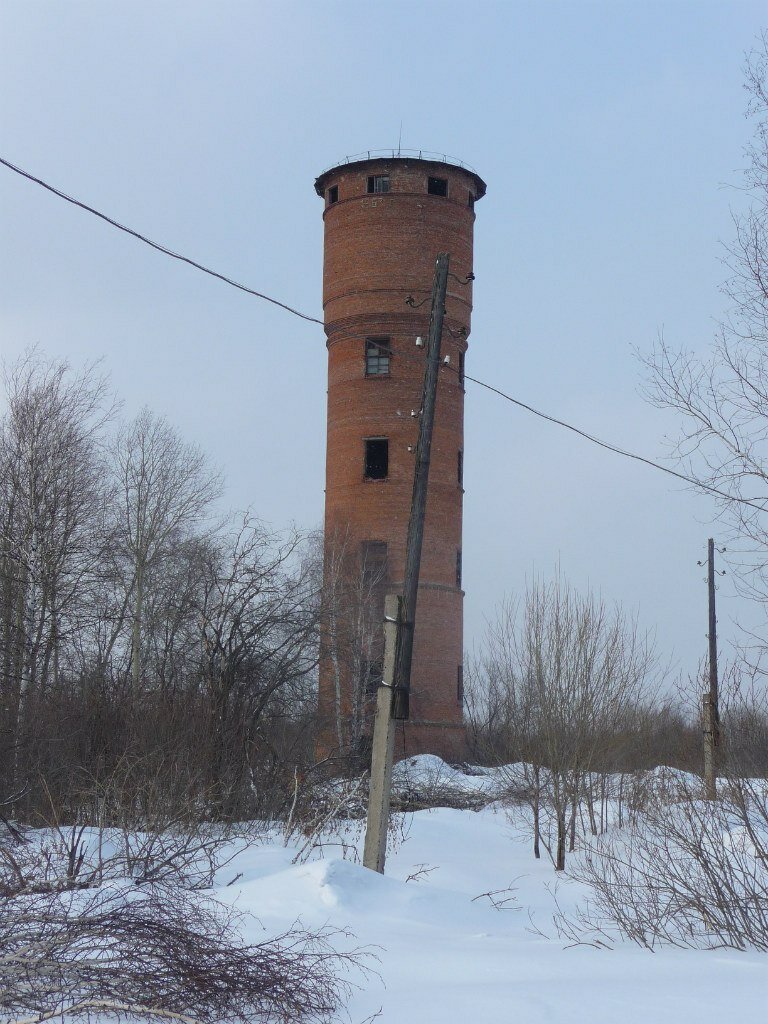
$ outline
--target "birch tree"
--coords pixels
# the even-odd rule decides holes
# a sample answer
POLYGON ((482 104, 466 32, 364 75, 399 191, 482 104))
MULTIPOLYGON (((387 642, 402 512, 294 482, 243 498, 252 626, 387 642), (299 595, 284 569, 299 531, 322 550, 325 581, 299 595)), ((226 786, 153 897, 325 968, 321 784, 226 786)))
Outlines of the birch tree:
POLYGON ((114 517, 114 533, 117 551, 124 564, 124 589, 126 610, 130 624, 130 661, 132 682, 135 690, 139 688, 142 659, 142 629, 148 585, 174 546, 195 529, 199 530, 206 524, 213 504, 221 494, 222 480, 200 448, 184 441, 166 421, 145 408, 134 421, 120 429, 113 450, 116 498, 114 517))
POLYGON ((333 745, 341 755, 360 751, 372 714, 372 695, 381 678, 383 654, 383 630, 384 596, 387 580, 386 552, 373 552, 368 545, 355 545, 346 529, 338 529, 326 540, 324 552, 321 645, 321 658, 333 687, 333 721, 323 725, 334 734, 333 745))
POLYGON ((59 679, 65 637, 81 625, 83 596, 98 575, 105 544, 104 513, 107 500, 101 432, 113 409, 106 380, 91 367, 75 374, 65 362, 46 361, 32 351, 5 373, 7 412, 0 426, 0 574, 2 621, 0 636, 3 697, 12 731, 18 738, 50 681, 59 679))

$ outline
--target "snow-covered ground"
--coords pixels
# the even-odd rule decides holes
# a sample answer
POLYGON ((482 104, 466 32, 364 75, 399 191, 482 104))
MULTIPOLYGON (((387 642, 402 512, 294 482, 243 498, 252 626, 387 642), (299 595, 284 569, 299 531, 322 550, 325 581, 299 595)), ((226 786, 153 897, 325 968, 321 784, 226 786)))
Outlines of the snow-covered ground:
MULTIPOLYGON (((359 1024, 381 1008, 381 1024, 463 1024, 477 1022, 628 1024, 703 1024, 763 1019, 768 998, 768 957, 762 953, 665 949, 654 954, 626 942, 607 950, 585 945, 567 947, 553 927, 555 874, 548 860, 534 861, 529 840, 521 829, 513 827, 499 804, 477 811, 441 808, 402 815, 405 837, 390 853, 384 878, 339 855, 330 846, 304 864, 291 864, 299 846, 268 843, 247 849, 221 873, 217 897, 257 917, 245 926, 251 942, 286 930, 298 919, 309 928, 327 925, 353 931, 357 939, 337 942, 377 947, 379 977, 369 976, 347 1006, 353 1024, 359 1024), (514 894, 513 909, 494 909, 486 893, 511 888, 514 894), (226 885, 237 872, 242 875, 234 884, 226 885)), ((577 906, 586 896, 581 886, 566 880, 557 884, 557 900, 563 909, 577 906)), ((487 791, 496 779, 482 770, 477 776, 455 778, 456 785, 487 791)), ((429 763, 413 764, 409 784, 416 785, 429 763)), ((434 760, 430 767, 445 776, 451 770, 434 760)), ((401 785, 406 767, 396 777, 401 785)))

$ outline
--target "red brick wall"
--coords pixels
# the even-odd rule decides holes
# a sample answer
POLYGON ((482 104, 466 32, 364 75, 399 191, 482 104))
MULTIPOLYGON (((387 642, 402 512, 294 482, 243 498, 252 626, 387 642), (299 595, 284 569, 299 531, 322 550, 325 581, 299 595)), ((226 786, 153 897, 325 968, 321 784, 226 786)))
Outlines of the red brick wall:
MULTIPOLYGON (((427 338, 430 297, 437 253, 451 253, 451 273, 462 280, 471 272, 474 211, 468 195, 482 196, 485 186, 473 173, 451 165, 399 158, 343 165, 322 175, 315 187, 326 197, 328 188, 338 187, 338 201, 325 207, 324 310, 329 358, 325 538, 345 533, 352 548, 369 539, 387 542, 390 592, 401 591, 412 486, 418 419, 410 414, 421 406, 426 347, 416 348, 416 336, 427 338), (389 377, 365 377, 365 338, 389 335, 393 349, 389 377), (389 472, 386 480, 364 479, 364 438, 374 436, 389 438, 389 472), (368 175, 389 173, 390 193, 367 194, 368 175), (427 194, 429 175, 448 179, 448 197, 427 194), (408 295, 426 303, 415 311, 405 303, 408 295)), ((438 387, 412 669, 411 719, 398 729, 398 753, 432 752, 459 759, 465 750, 461 705, 457 698, 458 669, 463 659, 462 614, 463 591, 456 585, 456 553, 461 548, 463 491, 458 481, 457 452, 463 449, 463 391, 457 373, 442 367, 438 387)), ((442 349, 456 371, 470 332, 472 286, 449 278, 442 349)), ((320 671, 320 717, 327 723, 333 718, 333 685, 325 661, 320 671)), ((324 753, 333 748, 332 730, 324 731, 324 753)))

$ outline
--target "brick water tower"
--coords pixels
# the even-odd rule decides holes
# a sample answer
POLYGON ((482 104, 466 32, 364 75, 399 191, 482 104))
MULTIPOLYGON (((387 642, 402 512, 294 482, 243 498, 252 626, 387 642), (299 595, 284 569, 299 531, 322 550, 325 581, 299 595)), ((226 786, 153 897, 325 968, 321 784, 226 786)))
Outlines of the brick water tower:
POLYGON ((329 169, 316 179, 315 188, 325 205, 323 300, 328 353, 328 400, 325 529, 325 612, 319 688, 320 749, 325 753, 363 751, 371 731, 372 697, 381 678, 383 594, 402 592, 407 535, 436 255, 451 254, 441 352, 449 361, 439 376, 414 641, 409 721, 398 723, 396 754, 435 753, 452 760, 464 756, 462 535, 464 362, 472 307, 474 205, 486 192, 485 182, 471 169, 443 158, 399 153, 370 153, 329 169))

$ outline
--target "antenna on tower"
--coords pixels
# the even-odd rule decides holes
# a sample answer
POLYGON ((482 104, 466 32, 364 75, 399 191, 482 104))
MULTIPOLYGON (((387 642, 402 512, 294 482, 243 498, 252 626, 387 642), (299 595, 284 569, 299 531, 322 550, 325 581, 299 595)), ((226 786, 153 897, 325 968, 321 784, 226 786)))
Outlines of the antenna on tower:
POLYGON ((402 119, 400 122, 400 126, 398 140, 398 158, 401 154, 401 148, 402 126, 402 119))

